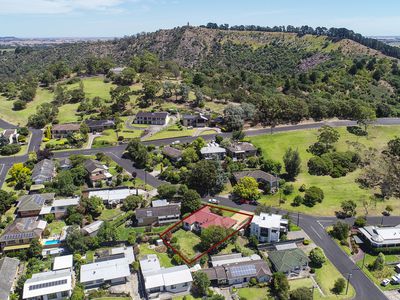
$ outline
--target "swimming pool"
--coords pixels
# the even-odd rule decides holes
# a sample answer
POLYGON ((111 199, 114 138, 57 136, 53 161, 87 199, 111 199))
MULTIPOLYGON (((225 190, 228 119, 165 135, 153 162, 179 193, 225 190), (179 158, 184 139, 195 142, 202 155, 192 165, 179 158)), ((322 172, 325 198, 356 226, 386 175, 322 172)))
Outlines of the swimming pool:
POLYGON ((44 243, 44 245, 55 245, 60 244, 60 240, 46 240, 44 243))

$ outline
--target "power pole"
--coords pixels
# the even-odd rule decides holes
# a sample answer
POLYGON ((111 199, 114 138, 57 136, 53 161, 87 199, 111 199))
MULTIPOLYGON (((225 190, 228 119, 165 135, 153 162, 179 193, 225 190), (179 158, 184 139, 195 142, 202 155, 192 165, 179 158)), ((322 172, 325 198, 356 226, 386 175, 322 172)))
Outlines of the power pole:
POLYGON ((297 226, 299 226, 299 211, 297 214, 297 226))
POLYGON ((346 294, 347 296, 349 285, 350 279, 352 275, 350 272, 347 277, 347 283, 346 290, 346 294))

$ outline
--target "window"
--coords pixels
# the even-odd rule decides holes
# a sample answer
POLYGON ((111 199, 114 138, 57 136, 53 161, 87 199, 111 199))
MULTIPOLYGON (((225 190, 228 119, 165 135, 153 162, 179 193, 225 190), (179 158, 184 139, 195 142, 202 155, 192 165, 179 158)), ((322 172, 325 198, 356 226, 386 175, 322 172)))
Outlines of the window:
POLYGON ((185 282, 183 285, 183 287, 187 287, 188 286, 188 282, 185 282))
POLYGON ((57 299, 57 293, 53 293, 48 295, 48 299, 57 299))
POLYGON ((176 285, 171 285, 170 288, 172 289, 176 289, 176 285))
POLYGON ((69 292, 67 291, 63 291, 61 294, 62 297, 64 298, 69 297, 69 292))

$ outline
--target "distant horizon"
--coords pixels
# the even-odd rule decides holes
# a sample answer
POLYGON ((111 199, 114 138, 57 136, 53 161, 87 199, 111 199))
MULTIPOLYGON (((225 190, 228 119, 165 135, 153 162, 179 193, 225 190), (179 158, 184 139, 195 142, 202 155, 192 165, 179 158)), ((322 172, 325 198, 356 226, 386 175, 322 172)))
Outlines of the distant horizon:
POLYGON ((304 25, 315 27, 319 26, 340 28, 344 27, 366 36, 399 36, 400 20, 400 2, 393 0, 385 0, 383 4, 372 0, 339 0, 328 2, 313 0, 282 0, 278 2, 273 2, 262 0, 251 0, 246 2, 223 0, 216 1, 208 0, 198 1, 190 0, 15 0, 0 0, 0 36, 12 36, 26 38, 67 37, 117 37, 130 36, 140 32, 151 32, 161 29, 166 29, 184 25, 188 22, 196 26, 210 22, 224 24, 272 26, 281 24, 297 26, 304 25))

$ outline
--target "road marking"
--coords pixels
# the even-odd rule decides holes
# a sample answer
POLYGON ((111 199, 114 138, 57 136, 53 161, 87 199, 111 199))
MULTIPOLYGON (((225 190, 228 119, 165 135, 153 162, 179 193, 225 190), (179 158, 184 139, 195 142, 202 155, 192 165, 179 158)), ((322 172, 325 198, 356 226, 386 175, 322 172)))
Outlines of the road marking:
POLYGON ((311 228, 320 239, 322 240, 322 238, 318 232, 317 232, 313 226, 310 226, 311 228))
POLYGON ((6 164, 1 164, 0 177, 3 172, 5 165, 6 164))

